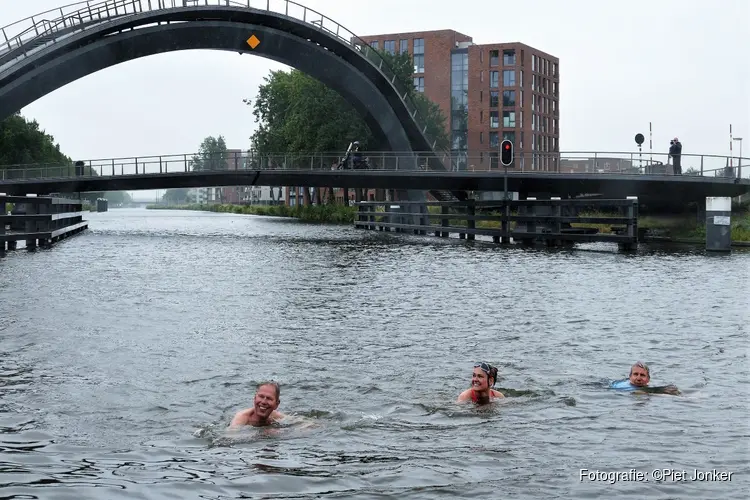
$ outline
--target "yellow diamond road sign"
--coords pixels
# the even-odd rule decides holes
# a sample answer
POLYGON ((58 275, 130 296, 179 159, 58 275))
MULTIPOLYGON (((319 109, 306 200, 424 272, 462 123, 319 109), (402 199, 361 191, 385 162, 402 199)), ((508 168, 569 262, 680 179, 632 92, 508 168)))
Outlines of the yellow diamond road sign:
POLYGON ((260 44, 260 40, 253 34, 247 40, 247 44, 253 49, 254 49, 260 44))

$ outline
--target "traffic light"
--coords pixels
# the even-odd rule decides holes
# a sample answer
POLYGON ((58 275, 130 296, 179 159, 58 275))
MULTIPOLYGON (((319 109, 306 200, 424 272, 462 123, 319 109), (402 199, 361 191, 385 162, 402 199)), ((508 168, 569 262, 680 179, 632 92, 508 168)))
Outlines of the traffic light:
POLYGON ((508 139, 502 141, 501 146, 501 162, 503 166, 510 166, 513 160, 513 143, 508 139))

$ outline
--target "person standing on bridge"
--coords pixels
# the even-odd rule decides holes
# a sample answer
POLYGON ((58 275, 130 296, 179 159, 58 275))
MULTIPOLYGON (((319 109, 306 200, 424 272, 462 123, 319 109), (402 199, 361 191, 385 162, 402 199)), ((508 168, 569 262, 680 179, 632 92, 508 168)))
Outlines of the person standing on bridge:
POLYGON ((682 175, 681 162, 681 157, 682 145, 676 136, 670 143, 669 153, 672 159, 673 167, 673 175, 682 175))
POLYGON ((457 402, 458 403, 471 401, 478 404, 486 404, 490 403, 492 399, 500 398, 504 398, 504 394, 491 388, 496 384, 498 369, 486 362, 480 362, 475 364, 472 376, 472 387, 462 392, 459 396, 457 402))
POLYGON ((272 425, 277 423, 286 416, 276 410, 280 403, 280 386, 275 382, 263 382, 258 385, 254 399, 254 407, 240 411, 234 417, 230 424, 230 427, 237 427, 248 425, 259 427, 272 425))

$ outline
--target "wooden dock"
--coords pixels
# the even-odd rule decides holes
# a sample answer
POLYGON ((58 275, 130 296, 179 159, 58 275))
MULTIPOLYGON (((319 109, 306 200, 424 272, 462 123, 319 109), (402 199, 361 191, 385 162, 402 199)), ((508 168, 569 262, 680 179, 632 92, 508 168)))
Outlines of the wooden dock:
POLYGON ((83 220, 82 200, 78 200, 45 196, 41 197, 27 196, 8 196, 0 194, 0 256, 8 250, 16 250, 18 241, 25 241, 27 250, 39 247, 45 248, 60 240, 79 233, 88 228, 88 222, 83 220), (10 213, 6 213, 6 203, 14 204, 14 208, 10 213))
POLYGON ((578 242, 615 242, 621 250, 634 250, 639 240, 638 224, 638 200, 634 198, 618 200, 588 199, 560 199, 538 200, 530 198, 523 200, 428 202, 417 201, 365 202, 357 203, 358 209, 355 227, 374 230, 403 232, 444 237, 456 234, 462 239, 474 240, 476 235, 491 236, 494 242, 508 244, 512 241, 526 245, 543 244, 547 246, 568 246, 578 242), (495 222, 497 227, 477 227, 477 221, 495 222), (609 226, 610 232, 600 232, 600 225, 609 226), (428 207, 440 207, 440 213, 431 212, 428 207), (608 215, 586 215, 590 212, 604 212, 608 215), (593 223, 593 227, 580 226, 593 223))

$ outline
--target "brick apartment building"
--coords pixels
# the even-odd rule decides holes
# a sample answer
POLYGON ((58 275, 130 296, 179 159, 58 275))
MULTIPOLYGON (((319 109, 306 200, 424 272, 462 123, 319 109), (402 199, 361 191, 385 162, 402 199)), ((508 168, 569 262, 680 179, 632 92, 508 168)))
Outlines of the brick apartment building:
POLYGON ((386 34, 361 37, 364 42, 381 51, 392 53, 410 53, 414 60, 413 82, 416 89, 438 105, 448 118, 453 154, 459 158, 459 169, 480 169, 500 167, 498 156, 500 142, 506 138, 514 142, 516 155, 515 168, 527 170, 559 170, 559 59, 539 50, 518 42, 510 43, 474 44, 471 37, 452 30, 386 34))

